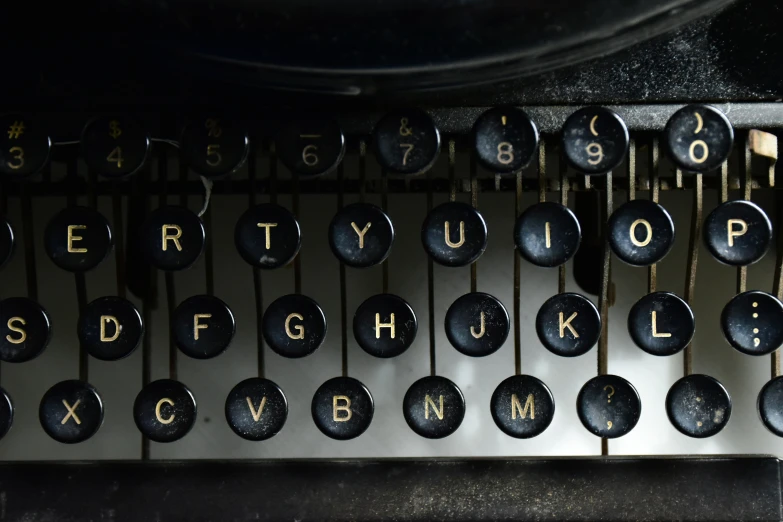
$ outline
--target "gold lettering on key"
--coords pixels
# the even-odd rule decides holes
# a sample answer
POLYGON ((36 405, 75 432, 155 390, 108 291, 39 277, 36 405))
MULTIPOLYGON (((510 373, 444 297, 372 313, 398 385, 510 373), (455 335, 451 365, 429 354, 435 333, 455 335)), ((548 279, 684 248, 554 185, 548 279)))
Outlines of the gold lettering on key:
POLYGON ((63 425, 71 418, 75 421, 77 425, 81 425, 81 421, 77 415, 76 416, 75 410, 78 406, 80 404, 81 400, 76 401, 73 406, 70 406, 68 402, 64 399, 61 401, 67 410, 67 413, 60 423, 63 425))
POLYGON ((528 395, 525 404, 523 408, 516 394, 512 394, 511 406, 512 414, 512 419, 516 419, 518 411, 521 419, 525 419, 529 409, 530 413, 530 419, 535 420, 535 406, 533 393, 528 395))
POLYGON ((567 327, 575 338, 580 338, 578 333, 571 324, 571 321, 577 317, 579 313, 574 312, 568 319, 564 321, 564 316, 563 312, 559 312, 559 334, 560 338, 564 338, 565 330, 567 327))
POLYGON ((741 219, 728 219, 727 223, 728 245, 730 247, 734 247, 734 238, 739 237, 743 235, 748 232, 748 227, 747 222, 741 219), (739 225, 739 230, 734 230, 734 225, 739 225))
POLYGON ((208 319, 212 317, 212 314, 194 314, 194 340, 199 340, 199 329, 207 329, 209 325, 199 323, 199 319, 208 319))
POLYGON ((450 236, 450 225, 447 220, 444 225, 445 233, 445 241, 447 245, 452 248, 458 248, 462 246, 465 242, 464 221, 459 221, 459 241, 455 243, 451 241, 450 236))
POLYGON ((177 225, 173 224, 164 224, 162 227, 162 250, 165 251, 167 250, 167 241, 169 240, 173 241, 178 251, 182 252, 182 247, 179 240, 183 232, 181 227, 177 225), (170 234, 171 231, 175 232, 172 234, 170 234))
POLYGON ((636 219, 632 224, 629 229, 629 233, 632 244, 638 247, 645 247, 651 242, 653 233, 651 225, 647 220, 641 219, 636 219), (637 225, 643 225, 646 231, 646 236, 645 240, 640 242, 636 239, 635 232, 637 225))
POLYGON ((371 227, 371 223, 367 223, 361 231, 359 229, 355 222, 350 222, 353 229, 359 237, 359 248, 362 249, 364 248, 364 237, 367 232, 371 227))
POLYGON ((380 339, 380 332, 382 328, 390 328, 390 337, 395 338, 396 329, 395 328, 395 314, 391 313, 390 319, 390 323, 380 323, 380 314, 376 313, 375 321, 376 339, 380 339))
POLYGON ((657 312, 652 310, 652 317, 651 322, 652 330, 652 334, 654 338, 669 338, 673 335, 671 333, 661 332, 657 332, 657 312))
POLYGON ((85 248, 74 248, 73 243, 77 241, 81 241, 83 238, 82 236, 74 235, 74 230, 82 230, 88 228, 84 225, 69 225, 67 228, 67 251, 70 253, 86 253, 89 251, 85 248))
POLYGON ((349 397, 342 395, 338 396, 333 396, 333 420, 336 422, 347 422, 352 418, 351 401, 349 397), (347 412, 347 415, 343 416, 337 414, 341 411, 347 412), (338 404, 341 401, 345 403, 342 405, 338 404))
POLYGON ((297 313, 293 313, 288 315, 285 321, 285 331, 289 338, 294 339, 304 339, 305 330, 302 325, 295 325, 294 329, 297 333, 295 334, 291 332, 290 325, 290 321, 294 318, 298 319, 302 322, 304 320, 303 316, 297 313))
POLYGON ((483 311, 480 314, 480 329, 478 333, 475 332, 474 326, 470 326, 470 332, 473 337, 477 339, 482 338, 485 334, 485 315, 483 311))
POLYGON ((271 248, 271 228, 278 226, 278 223, 257 223, 257 227, 265 229, 265 247, 267 250, 271 248))
POLYGON ((441 394, 439 397, 439 409, 438 407, 429 395, 425 395, 425 419, 430 419, 429 409, 431 405, 436 415, 439 420, 443 420, 444 416, 444 398, 441 394))
POLYGON ((247 395, 246 399, 252 416, 254 421, 258 422, 261 416, 267 400, 265 396, 263 397, 258 410, 255 410, 251 398, 247 395))
POLYGON ((164 398, 159 400, 155 408, 155 413, 157 420, 161 423, 165 425, 169 424, 177 417, 173 414, 167 418, 163 419, 161 412, 161 408, 163 404, 168 404, 173 407, 175 402, 168 398, 164 398))
POLYGON ((25 330, 21 328, 15 326, 11 323, 17 322, 22 324, 20 325, 26 325, 26 321, 20 317, 11 317, 7 323, 7 327, 12 331, 20 334, 20 337, 17 339, 12 338, 10 334, 6 335, 7 341, 13 344, 20 344, 26 340, 27 335, 25 330))
POLYGON ((102 315, 100 318, 100 342, 111 342, 116 340, 119 336, 121 331, 121 327, 119 322, 115 316, 102 315), (114 323, 115 328, 115 332, 113 336, 109 337, 106 336, 106 325, 110 323, 114 323))
POLYGON ((545 245, 547 249, 551 249, 551 230, 550 223, 546 221, 545 226, 545 245))

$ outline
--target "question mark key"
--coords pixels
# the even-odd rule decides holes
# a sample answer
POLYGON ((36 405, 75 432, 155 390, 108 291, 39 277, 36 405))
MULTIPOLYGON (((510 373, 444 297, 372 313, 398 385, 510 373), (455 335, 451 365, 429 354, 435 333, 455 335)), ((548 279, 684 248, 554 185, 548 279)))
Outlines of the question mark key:
POLYGON ((590 380, 582 387, 577 398, 577 412, 581 422, 587 430, 597 436, 605 438, 618 438, 630 432, 638 422, 641 411, 641 402, 638 392, 632 384, 623 378, 615 375, 601 375, 590 380))

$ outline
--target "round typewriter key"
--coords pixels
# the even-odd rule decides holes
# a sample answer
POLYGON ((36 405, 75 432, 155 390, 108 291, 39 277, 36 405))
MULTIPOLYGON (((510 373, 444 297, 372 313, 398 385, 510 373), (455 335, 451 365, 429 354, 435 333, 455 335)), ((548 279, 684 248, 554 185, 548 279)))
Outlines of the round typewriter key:
POLYGON ((759 394, 757 402, 757 407, 759 415, 763 423, 768 430, 779 437, 783 437, 783 377, 779 376, 766 383, 759 394))
POLYGON ((134 420, 141 433, 152 441, 164 443, 178 440, 185 436, 192 428, 195 423, 197 415, 197 407, 195 398, 190 390, 183 384, 177 381, 166 379, 154 381, 143 388, 136 397, 133 409, 134 420))
POLYGON ((695 324, 694 315, 687 303, 675 294, 667 292, 654 292, 643 297, 631 308, 628 318, 628 330, 632 339, 637 346, 649 354, 660 356, 666 356, 676 354, 686 347, 692 339, 695 331, 695 324))
POLYGON ((471 206, 461 202, 447 202, 432 209, 425 219, 421 231, 422 242, 426 251, 435 262, 445 266, 456 267, 468 265, 477 260, 483 253, 487 245, 487 229, 485 221, 481 213, 471 206))
POLYGON ((4 389, 0 388, 0 439, 4 437, 9 431, 13 423, 14 415, 14 408, 13 403, 9 395, 4 389))
POLYGON ((91 208, 83 207, 70 207, 61 211, 53 217, 46 227, 44 235, 44 246, 47 254, 58 267, 71 272, 82 272, 90 270, 98 266, 110 253, 113 245, 112 232, 108 222, 103 215, 91 208))
POLYGON ((416 109, 396 111, 385 116, 376 126, 373 134, 374 144, 377 159, 382 168, 393 174, 406 175, 413 175, 422 173, 429 169, 437 159, 440 147, 440 133, 431 119, 426 113, 416 109))
POLYGON ((249 378, 236 385, 228 395, 225 406, 225 415, 229 426, 236 434, 245 439, 255 441, 267 440, 277 434, 283 427, 286 421, 288 413, 288 403, 282 390, 272 381, 261 378, 249 378))
POLYGON ((620 165, 628 152, 629 142, 629 134, 625 122, 615 113, 607 108, 593 106, 578 110, 567 119, 563 127, 563 145, 566 158, 573 168, 587 174, 604 174, 620 165))
POLYGON ((48 344, 51 336, 51 324, 47 313, 37 302, 21 297, 11 297, 0 301, 0 360, 7 362, 25 362, 33 359, 42 353, 48 344))
POLYGON ((477 159, 486 168, 493 173, 508 174, 517 172, 527 166, 532 159, 538 146, 538 131, 534 123, 524 111, 513 107, 502 107, 489 110, 480 116, 473 127, 474 145, 477 159))
POLYGON ((506 379, 495 389, 490 402, 490 410, 494 421, 500 430, 512 437, 522 439, 532 438, 539 435, 547 429, 553 418, 555 410, 555 405, 553 395, 547 386, 537 378, 527 375, 515 375, 506 379))
POLYGON ((179 304, 173 314, 171 321, 171 327, 175 343, 184 354, 197 359, 210 359, 220 354, 227 349, 234 336, 236 328, 233 314, 228 306, 218 298, 208 295, 197 295, 189 298, 179 304))
POLYGON ((408 303, 398 296, 387 294, 381 294, 370 297, 361 304, 354 315, 353 324, 354 337, 361 348, 367 353, 376 357, 387 358, 398 356, 407 350, 413 342, 416 336, 418 326, 416 317, 413 310, 408 303))
POLYGON ((602 375, 589 380, 582 388, 577 398, 577 412, 581 422, 588 431, 600 437, 607 438, 618 438, 630 432, 636 425, 639 419, 641 411, 641 402, 638 393, 631 383, 621 377, 610 375, 602 375))
POLYGON ((249 149, 249 142, 247 133, 239 124, 230 120, 212 117, 197 118, 186 125, 181 137, 181 152, 184 162, 198 174, 210 178, 217 178, 225 176, 239 169, 246 160, 249 149))
POLYGON ((634 266, 646 266, 656 263, 664 258, 669 252, 674 244, 675 232, 673 220, 667 211, 660 205, 649 200, 638 199, 627 202, 614 211, 609 220, 609 243, 616 256, 623 261, 634 266))
POLYGON ((327 381, 319 387, 313 398, 311 408, 313 420, 320 431, 330 438, 338 440, 348 440, 356 438, 366 431, 372 421, 374 412, 374 405, 373 398, 368 389, 358 380, 347 377, 337 377, 327 381))
POLYGON ((462 392, 453 382, 446 378, 438 376, 427 376, 413 383, 406 393, 403 402, 403 414, 408 425, 414 432, 423 437, 431 439, 438 439, 446 437, 458 429, 462 422, 465 414, 465 401, 462 392))
POLYGON ((246 262, 263 269, 275 269, 286 265, 294 259, 298 252, 301 244, 301 234, 299 224, 293 214, 282 206, 270 203, 258 205, 247 210, 240 218, 235 227, 235 244, 239 253, 246 262))
POLYGON ((275 143, 278 156, 285 166, 292 172, 304 177, 312 177, 326 174, 334 170, 343 158, 345 147, 344 135, 338 123, 333 120, 300 120, 288 122, 279 133, 275 143))
POLYGON ((733 266, 746 266, 757 262, 767 253, 772 237, 772 225, 769 219, 762 209, 752 202, 743 200, 725 202, 713 210, 706 219, 704 232, 705 244, 712 255, 721 262, 733 266))
POLYGON ((306 356, 318 349, 323 342, 327 329, 326 319, 322 309, 315 301, 308 297, 297 294, 290 294, 279 298, 270 304, 264 313, 262 320, 262 330, 264 338, 272 350, 283 357, 292 358, 298 358, 306 356))
POLYGON ((4 219, 0 218, 0 268, 10 259, 14 249, 14 231, 10 224, 4 219))
POLYGON ((729 344, 739 351, 748 355, 766 355, 778 349, 783 343, 783 303, 773 296, 767 293, 759 291, 749 291, 737 295, 724 307, 720 320, 722 331, 729 344))
POLYGON ((104 361, 115 361, 128 356, 140 345, 144 332, 144 327, 140 313, 130 301, 119 297, 111 296, 106 296, 94 300, 85 307, 78 320, 77 333, 80 343, 92 356, 104 361))
POLYGON ((476 292, 466 294, 457 299, 449 308, 445 317, 445 331, 450 343, 462 354, 475 357, 482 357, 496 352, 505 342, 509 332, 510 325, 508 313, 503 305, 497 298, 485 293, 476 292))
POLYGON ((103 424, 104 411, 101 397, 96 389, 88 383, 77 380, 66 380, 56 384, 47 391, 41 401, 39 408, 39 420, 45 432, 56 441, 69 444, 82 442, 93 436, 103 424))
POLYGON ((88 123, 82 134, 82 153, 85 160, 90 169, 103 176, 114 178, 129 176, 141 169, 147 161, 150 151, 150 138, 146 130, 142 128, 140 124, 132 119, 112 116, 97 118, 88 123))
POLYGON ((20 180, 40 172, 47 163, 50 156, 52 143, 50 138, 39 122, 34 119, 20 115, 5 115, 0 118, 0 177, 11 180, 20 180))
POLYGON ((541 342, 548 350, 560 356, 571 357, 582 355, 590 350, 598 341, 601 331, 601 322, 600 315, 595 305, 588 299, 580 294, 572 293, 562 293, 552 297, 543 304, 536 317, 536 331, 541 342))
POLYGON ((374 205, 366 203, 356 203, 347 206, 337 212, 329 227, 329 242, 333 253, 342 262, 349 266, 356 268, 364 268, 376 265, 384 261, 390 253, 394 237, 394 229, 391 221, 387 214, 374 205))
POLYGON ((732 406, 728 392, 718 380, 706 375, 694 374, 679 379, 670 389, 666 398, 666 411, 671 424, 679 431, 688 436, 696 438, 704 438, 712 436, 721 431, 729 420, 732 406))
POLYGON ((719 168, 728 158, 732 150, 734 137, 733 129, 729 121, 721 111, 711 106, 706 105, 692 104, 680 109, 669 119, 664 132, 665 136, 664 140, 671 158, 678 167, 686 171, 699 172, 707 172, 719 168))
POLYGON ((563 264, 573 257, 579 247, 581 240, 581 227, 574 213, 568 208, 558 203, 550 202, 543 202, 531 206, 517 218, 514 231, 514 240, 520 255, 529 262, 542 267, 555 267, 563 264))
POLYGON ((153 210, 141 230, 141 245, 150 262, 157 268, 168 271, 182 270, 191 266, 199 258, 205 247, 205 232, 202 220, 194 213, 185 207, 166 206, 153 210))

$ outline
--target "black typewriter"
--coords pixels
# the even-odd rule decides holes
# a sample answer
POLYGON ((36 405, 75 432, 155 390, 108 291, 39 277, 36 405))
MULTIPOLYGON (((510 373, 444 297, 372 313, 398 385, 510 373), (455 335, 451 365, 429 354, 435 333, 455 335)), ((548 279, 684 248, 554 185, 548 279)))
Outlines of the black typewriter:
POLYGON ((0 521, 510 520, 783 520, 783 380, 778 349, 783 345, 783 181, 777 169, 778 136, 783 128, 783 7, 773 0, 408 1, 103 1, 68 5, 22 3, 0 6, 0 48, 5 63, 0 96, 0 521))

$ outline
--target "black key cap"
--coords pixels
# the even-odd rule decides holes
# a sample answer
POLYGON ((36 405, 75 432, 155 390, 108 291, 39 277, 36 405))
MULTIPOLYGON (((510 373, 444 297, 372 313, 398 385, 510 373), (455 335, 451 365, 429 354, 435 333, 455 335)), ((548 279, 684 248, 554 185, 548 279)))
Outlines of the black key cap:
POLYGON ((553 395, 547 386, 537 378, 527 375, 515 375, 506 379, 495 389, 490 402, 490 410, 494 421, 500 430, 512 437, 522 439, 532 438, 544 432, 550 424, 554 416, 555 406, 553 395))
POLYGON ((628 318, 628 330, 632 339, 637 346, 649 354, 660 356, 666 356, 676 354, 686 347, 691 341, 695 332, 695 321, 693 312, 686 302, 676 295, 668 292, 654 292, 643 297, 631 308, 628 318))
POLYGON ((9 222, 4 219, 0 218, 0 268, 9 261, 14 251, 15 239, 14 231, 9 222))
POLYGON ((14 180, 20 180, 40 172, 49 161, 52 143, 49 134, 36 119, 20 115, 5 115, 0 118, 0 176, 5 179, 14 180))
POLYGON ((262 329, 264 338, 271 349, 281 356, 289 358, 299 358, 309 355, 319 348, 325 337, 327 329, 326 319, 322 309, 315 301, 308 297, 296 294, 290 294, 277 299, 268 306, 262 318, 262 329))
POLYGON ((649 200, 638 199, 627 202, 613 212, 608 222, 610 246, 619 259, 633 266, 646 266, 656 263, 664 258, 669 252, 674 244, 675 232, 673 220, 667 211, 660 205, 649 200))
POLYGON ((285 166, 292 172, 304 177, 314 177, 330 173, 335 169, 342 159, 345 151, 345 142, 343 133, 338 123, 333 120, 298 120, 287 123, 278 134, 275 144, 278 156, 285 166))
POLYGON ((320 431, 330 438, 338 440, 348 440, 356 438, 366 431, 372 421, 374 412, 374 405, 373 398, 368 389, 358 380, 348 377, 337 377, 327 381, 318 388, 312 400, 311 411, 314 422, 320 431))
POLYGON ((228 425, 239 436, 247 440, 258 441, 267 440, 280 432, 286 421, 288 413, 288 403, 282 390, 272 381, 261 378, 249 378, 236 385, 228 395, 225 406, 225 414, 228 425))
POLYGON ((481 213, 471 206, 461 202, 448 202, 435 207, 427 216, 422 226, 421 236, 425 251, 431 256, 433 260, 441 265, 455 267, 468 265, 477 260, 483 253, 487 245, 487 229, 485 221, 481 213))
POLYGON ((157 209, 152 212, 143 226, 140 239, 142 248, 151 264, 159 269, 169 271, 183 270, 193 265, 203 252, 205 245, 205 232, 202 220, 195 213, 183 207, 165 206, 157 209))
POLYGON ((724 203, 714 209, 706 219, 704 233, 705 244, 712 255, 723 263, 734 266, 745 266, 755 263, 764 257, 768 250, 772 239, 772 225, 769 219, 762 209, 752 202, 743 200, 737 200, 724 203))
POLYGON ((14 406, 9 394, 4 389, 0 388, 0 440, 9 432, 13 424, 14 414, 14 406))
POLYGON ((504 306, 497 298, 485 293, 476 292, 466 294, 457 299, 449 308, 445 317, 445 331, 450 343, 460 352, 466 355, 474 357, 482 357, 496 352, 506 341, 510 327, 509 316, 504 306))
POLYGON ((129 176, 139 171, 145 164, 148 159, 150 151, 150 138, 148 132, 137 122, 131 119, 117 116, 97 118, 88 123, 82 134, 82 154, 89 168, 100 175, 112 178, 129 176))
POLYGON ((406 175, 414 175, 422 173, 429 169, 436 161, 440 148, 440 133, 428 114, 416 109, 396 111, 387 115, 376 125, 373 136, 375 150, 377 159, 382 168, 393 174, 406 175))
POLYGON ((375 205, 364 203, 355 203, 340 209, 331 222, 329 228, 329 242, 333 253, 339 260, 349 266, 356 268, 365 268, 379 264, 385 260, 390 253, 395 234, 392 223, 388 215, 375 205))
POLYGON ((171 328, 175 343, 182 352, 190 357, 198 359, 209 359, 221 354, 228 348, 234 336, 236 328, 234 317, 232 311, 222 300, 210 295, 198 295, 189 298, 179 304, 173 314, 171 321, 171 328))
POLYGON ((555 267, 563 264, 573 257, 579 247, 581 240, 581 227, 574 213, 568 208, 558 203, 550 202, 542 202, 531 206, 517 218, 514 231, 514 240, 520 255, 529 262, 542 267, 555 267))
POLYGON ((190 431, 195 423, 197 415, 197 407, 195 398, 190 390, 183 384, 177 381, 166 379, 162 379, 150 383, 141 390, 135 400, 133 410, 134 419, 137 427, 143 435, 155 442, 171 442, 181 439, 190 431))
POLYGON ((737 295, 723 308, 720 321, 723 333, 728 342, 737 350, 748 355, 766 355, 778 349, 783 343, 783 303, 773 296, 767 293, 759 291, 749 291, 737 295))
POLYGON ((625 122, 614 112, 606 108, 593 106, 578 110, 567 119, 563 127, 563 143, 565 155, 568 162, 575 169, 587 174, 604 174, 620 165, 628 152, 629 142, 629 134, 625 122))
POLYGON ((536 331, 541 342, 547 349, 556 354, 567 357, 579 356, 589 351, 598 341, 601 331, 601 322, 600 315, 595 305, 588 299, 580 294, 572 293, 564 293, 553 296, 542 305, 536 317, 536 331))
POLYGON ((101 397, 96 389, 88 383, 77 380, 66 380, 56 384, 47 391, 41 401, 39 408, 39 420, 45 432, 51 437, 59 442, 69 444, 82 442, 93 436, 103 424, 104 411, 101 397))
POLYGON ((106 296, 94 300, 87 305, 81 314, 78 321, 77 332, 80 343, 92 356, 104 361, 114 361, 122 359, 133 353, 140 344, 144 333, 144 327, 141 315, 135 306, 128 300, 114 296, 106 296))
POLYGON ((21 297, 11 297, 0 301, 0 360, 7 362, 24 362, 34 359, 42 353, 50 341, 51 335, 51 323, 47 313, 37 302, 21 297))
POLYGON ((729 421, 732 407, 730 396, 727 391, 719 381, 707 375, 694 374, 679 379, 670 389, 666 398, 666 411, 671 424, 679 431, 688 436, 696 438, 704 438, 712 436, 721 431, 729 421))
POLYGON ((680 109, 669 119, 664 132, 664 140, 670 157, 678 167, 686 171, 697 172, 707 172, 719 168, 728 158, 733 147, 734 133, 730 122, 722 112, 714 107, 706 105, 693 104, 680 109))
POLYGON ((527 166, 533 158, 538 147, 538 131, 534 123, 524 111, 513 107, 492 108, 480 116, 473 127, 474 147, 477 159, 485 168, 494 173, 505 174, 515 173, 527 166))
POLYGON ((111 229, 108 222, 103 215, 91 208, 83 207, 71 207, 62 210, 52 218, 45 229, 44 238, 44 246, 47 254, 58 267, 71 272, 82 272, 90 270, 98 266, 109 254, 113 246, 113 238, 111 229))
POLYGON ((763 387, 758 396, 757 407, 759 415, 765 427, 771 432, 779 437, 783 437, 783 377, 779 376, 771 380, 763 387))
POLYGON ((181 138, 181 153, 184 162, 198 174, 210 178, 219 178, 230 174, 238 170, 246 160, 249 150, 249 141, 247 133, 237 122, 212 116, 195 119, 185 126, 181 138))
POLYGON ((239 253, 246 262, 263 269, 273 269, 282 267, 291 262, 298 253, 301 243, 301 234, 299 224, 293 214, 285 208, 275 204, 268 203, 259 205, 247 210, 240 218, 235 227, 235 244, 239 253))
POLYGON ((406 393, 403 402, 403 412, 406 422, 413 431, 423 437, 431 439, 438 439, 446 437, 458 429, 464 418, 466 405, 463 394, 456 384, 444 377, 436 376, 427 376, 413 383, 406 393))
POLYGON ((637 425, 641 412, 641 402, 638 393, 631 383, 621 377, 612 375, 602 375, 589 380, 582 388, 577 398, 577 412, 581 422, 587 430, 597 436, 605 438, 618 438, 628 433, 637 425))
POLYGON ((376 357, 385 358, 395 357, 405 352, 411 345, 415 339, 418 327, 416 316, 409 304, 400 297, 389 294, 381 294, 370 297, 359 306, 354 316, 353 323, 354 337, 361 348, 369 354, 376 357))

